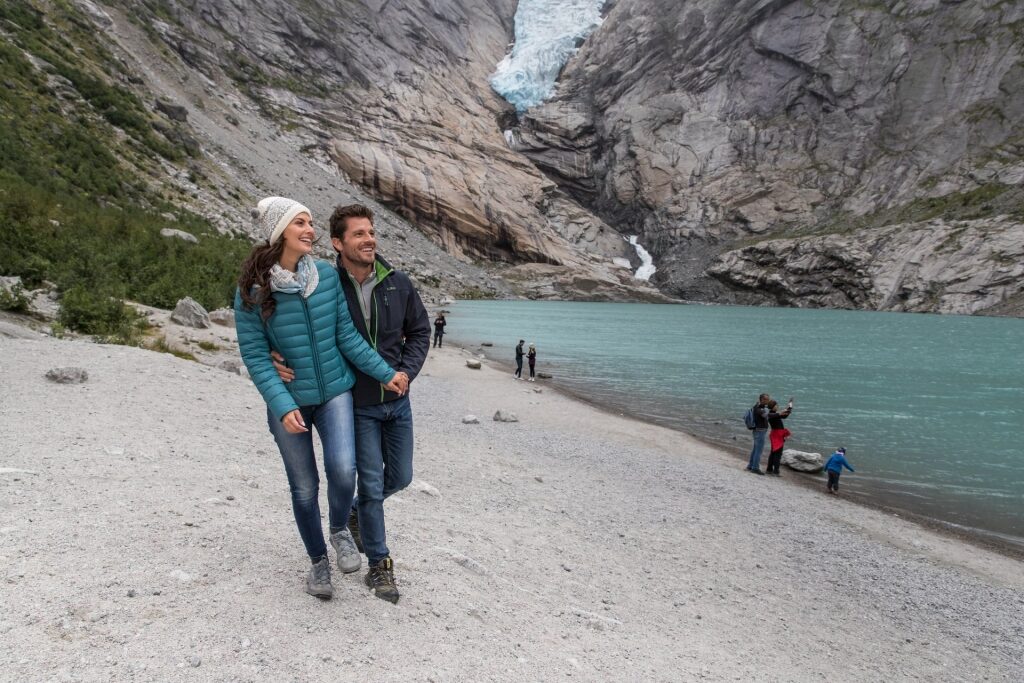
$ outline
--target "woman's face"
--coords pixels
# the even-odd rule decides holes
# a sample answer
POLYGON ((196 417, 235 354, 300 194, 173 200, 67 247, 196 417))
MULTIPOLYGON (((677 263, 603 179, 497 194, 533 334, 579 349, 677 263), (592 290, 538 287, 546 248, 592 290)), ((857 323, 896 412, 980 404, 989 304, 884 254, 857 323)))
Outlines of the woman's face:
POLYGON ((298 214, 285 229, 282 234, 285 250, 301 255, 305 255, 311 253, 313 249, 313 243, 316 237, 311 218, 308 213, 303 212, 298 214))

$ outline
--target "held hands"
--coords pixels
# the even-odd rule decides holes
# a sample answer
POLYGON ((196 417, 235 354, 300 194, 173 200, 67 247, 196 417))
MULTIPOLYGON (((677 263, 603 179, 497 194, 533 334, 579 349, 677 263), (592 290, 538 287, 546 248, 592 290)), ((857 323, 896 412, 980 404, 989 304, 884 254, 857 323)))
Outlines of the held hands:
POLYGON ((281 379, 284 383, 288 383, 293 380, 295 375, 294 370, 285 365, 285 359, 276 351, 272 351, 271 354, 273 364, 281 379))
POLYGON ((404 395, 408 390, 410 381, 408 375, 404 372, 397 372, 389 383, 383 385, 386 390, 396 393, 400 396, 404 395))
POLYGON ((309 431, 305 424, 300 411, 297 409, 286 414, 282 420, 282 424, 289 433, 296 434, 307 432, 309 431))

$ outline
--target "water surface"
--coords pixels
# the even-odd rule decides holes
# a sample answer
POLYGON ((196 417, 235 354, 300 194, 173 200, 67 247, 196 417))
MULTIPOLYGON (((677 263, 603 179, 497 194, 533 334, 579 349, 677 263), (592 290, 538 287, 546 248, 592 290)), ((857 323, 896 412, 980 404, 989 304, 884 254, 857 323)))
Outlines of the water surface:
POLYGON ((843 477, 842 486, 859 495, 955 525, 981 531, 1024 546, 1024 455, 1020 437, 1024 419, 1024 319, 721 306, 509 301, 465 301, 452 306, 446 337, 471 349, 484 340, 496 344, 487 353, 512 364, 518 338, 538 345, 538 369, 555 375, 555 382, 633 415, 702 436, 738 451, 750 442, 741 415, 763 390, 782 402, 793 395, 797 409, 786 424, 794 433, 787 447, 826 454, 844 445, 857 474, 843 477))

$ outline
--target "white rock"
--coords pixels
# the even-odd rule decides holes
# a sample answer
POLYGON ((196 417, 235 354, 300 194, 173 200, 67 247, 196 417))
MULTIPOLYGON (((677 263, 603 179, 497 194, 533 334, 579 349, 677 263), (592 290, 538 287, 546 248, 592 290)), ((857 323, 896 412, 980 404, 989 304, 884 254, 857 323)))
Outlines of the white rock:
POLYGON ((181 230, 169 228, 163 228, 160 232, 160 236, 175 238, 191 243, 198 243, 199 239, 190 233, 181 230))
POLYGON ((794 470, 813 473, 819 472, 824 468, 824 463, 822 454, 787 449, 783 452, 781 463, 794 470))
POLYGON ((494 421, 503 422, 518 422, 519 420, 517 416, 513 413, 503 411, 499 409, 494 415, 493 418, 494 421))
POLYGON ((469 359, 471 360, 466 360, 466 367, 473 369, 481 369, 482 366, 481 361, 477 360, 469 359))
POLYGON ((462 421, 463 424, 479 424, 479 419, 474 415, 470 415, 463 416, 462 421))

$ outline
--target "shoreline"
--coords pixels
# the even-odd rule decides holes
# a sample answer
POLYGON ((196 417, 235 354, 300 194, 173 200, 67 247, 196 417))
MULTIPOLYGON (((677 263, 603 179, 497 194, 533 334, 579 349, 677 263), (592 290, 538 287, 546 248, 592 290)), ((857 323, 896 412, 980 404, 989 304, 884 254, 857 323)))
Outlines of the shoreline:
MULTIPOLYGON (((840 497, 868 509, 892 515, 919 525, 954 540, 962 542, 987 550, 996 552, 1009 559, 1024 562, 1024 542, 1016 542, 985 530, 964 527, 904 508, 877 500, 863 494, 847 491, 840 497)), ((730 448, 730 444, 708 436, 689 431, 626 411, 613 404, 585 394, 569 387, 538 378, 537 383, 544 382, 545 387, 610 415, 670 430, 688 436, 742 464, 746 447, 730 448)), ((819 474, 802 473, 788 468, 784 469, 789 476, 780 477, 792 485, 819 492, 824 487, 825 479, 819 474)), ((484 347, 478 344, 475 349, 457 342, 445 342, 475 357, 483 356, 487 362, 513 374, 515 369, 515 363, 488 356, 484 347)), ((524 360, 524 375, 529 370, 524 360)))
MULTIPOLYGON (((516 382, 490 361, 467 369, 472 352, 454 347, 431 351, 411 393, 416 432, 413 482, 386 501, 387 540, 402 598, 394 605, 371 596, 360 573, 333 573, 334 599, 323 603, 303 593, 309 559, 297 533, 281 456, 266 426, 264 402, 248 378, 149 350, 76 341, 0 339, 0 368, 10 380, 8 409, 0 412, 0 490, 9 504, 0 508, 0 553, 6 610, 0 617, 0 657, 11 680, 280 680, 536 681, 605 680, 708 681, 1022 680, 1024 651, 1019 632, 1024 593, 1022 563, 848 501, 789 486, 769 486, 740 470, 733 456, 683 433, 589 405, 548 385, 516 382), (48 370, 70 364, 89 372, 84 384, 56 384, 44 378, 48 370), (518 415, 517 423, 491 420, 497 409, 518 415)), ((320 513, 327 517, 326 487, 320 483, 320 513)))

